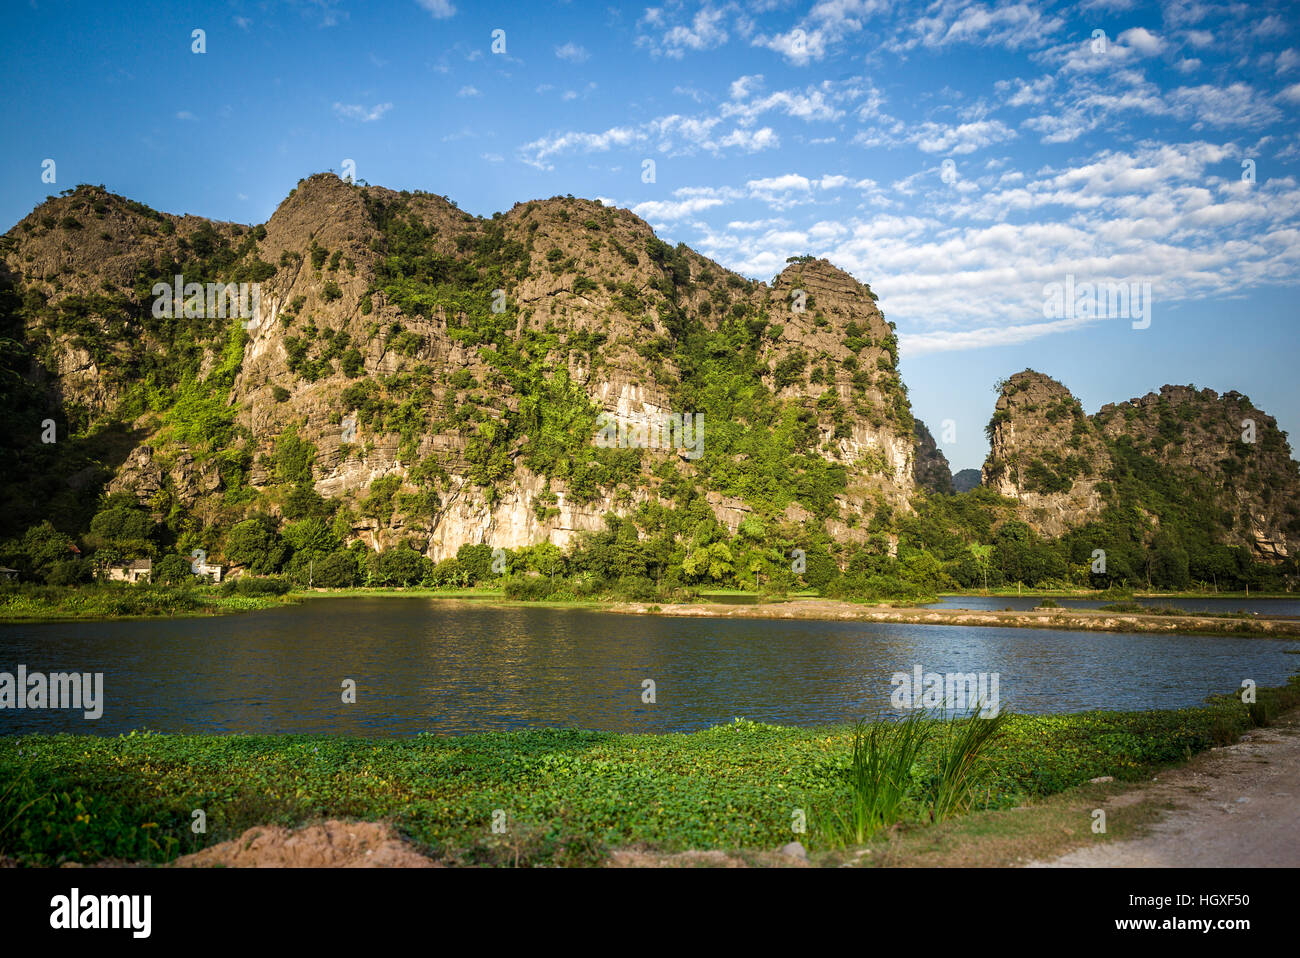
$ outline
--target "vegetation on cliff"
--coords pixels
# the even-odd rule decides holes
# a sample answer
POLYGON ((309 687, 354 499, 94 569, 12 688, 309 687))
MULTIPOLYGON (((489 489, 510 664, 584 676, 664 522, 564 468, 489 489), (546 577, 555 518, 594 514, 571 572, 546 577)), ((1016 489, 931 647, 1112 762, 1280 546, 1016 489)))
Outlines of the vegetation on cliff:
POLYGON ((568 197, 527 203, 486 220, 469 216, 442 197, 357 186, 321 175, 304 181, 265 225, 248 227, 164 214, 89 186, 54 197, 3 237, 0 283, 0 415, 4 415, 0 561, 29 583, 82 583, 123 562, 151 557, 158 584, 186 580, 197 549, 212 562, 305 585, 465 585, 494 580, 515 597, 614 595, 649 600, 704 586, 873 598, 1003 586, 1286 588, 1296 574, 1300 489, 1284 432, 1240 394, 1211 397, 1178 387, 1090 417, 1060 384, 1027 370, 1004 383, 988 431, 994 446, 981 488, 953 495, 951 474, 928 429, 914 419, 897 367, 897 337, 868 288, 822 260, 796 256, 769 286, 734 275, 683 246, 669 247, 631 213, 568 197), (699 458, 666 448, 605 448, 593 441, 599 412, 702 414, 706 433, 699 458), (177 274, 194 283, 260 282, 263 308, 257 317, 157 315, 150 293, 177 274), (1257 442, 1235 437, 1247 421, 1257 442))

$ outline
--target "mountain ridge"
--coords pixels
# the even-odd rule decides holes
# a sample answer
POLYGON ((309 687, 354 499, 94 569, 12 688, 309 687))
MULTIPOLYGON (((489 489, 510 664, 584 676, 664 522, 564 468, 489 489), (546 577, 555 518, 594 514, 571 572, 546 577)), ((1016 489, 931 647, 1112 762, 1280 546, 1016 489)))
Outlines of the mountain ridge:
MULTIPOLYGON (((793 257, 771 283, 748 280, 682 245, 668 246, 634 213, 570 196, 523 202, 491 217, 474 217, 439 195, 363 186, 318 173, 301 181, 264 224, 250 226, 161 213, 99 187, 80 186, 42 203, 3 237, 4 321, 11 341, 7 413, 14 438, 4 451, 28 479, 5 488, 14 504, 8 535, 54 512, 70 534, 89 529, 100 490, 119 506, 133 502, 167 530, 156 542, 166 549, 201 548, 232 563, 231 530, 252 521, 271 529, 311 521, 327 526, 331 542, 379 553, 401 546, 443 563, 467 546, 568 548, 623 521, 705 551, 726 540, 811 549, 844 568, 855 549, 899 557, 927 496, 949 496, 955 479, 926 425, 915 418, 898 367, 898 338, 869 287, 822 258, 793 257), (671 448, 599 449, 593 441, 600 412, 620 416, 704 414, 706 454, 696 461, 671 448), (258 283, 256 316, 157 316, 152 293, 179 275, 188 283, 258 283), (30 443, 36 419, 54 422, 63 445, 30 443)), ((1165 469, 1216 510, 1211 538, 1277 564, 1297 554, 1296 468, 1284 433, 1245 397, 1171 386, 1088 417, 1064 385, 1030 369, 1008 378, 995 404, 982 491, 1001 497, 1033 533, 1066 543, 1082 529, 1150 512, 1153 470, 1165 469), (1243 455, 1225 428, 1232 418, 1254 421, 1259 440, 1243 455), (1205 487, 1203 475, 1245 484, 1234 498, 1205 487), (1199 436, 1180 457, 1177 439, 1199 436)), ((1148 518, 1130 521, 1145 548, 1169 530, 1148 518)), ((737 581, 757 583, 766 572, 731 569, 737 581)))

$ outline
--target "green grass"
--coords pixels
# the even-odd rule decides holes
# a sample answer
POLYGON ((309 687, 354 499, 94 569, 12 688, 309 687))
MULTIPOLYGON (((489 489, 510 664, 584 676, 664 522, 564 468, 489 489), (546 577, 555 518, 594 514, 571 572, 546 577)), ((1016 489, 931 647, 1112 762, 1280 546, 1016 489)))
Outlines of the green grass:
POLYGON ((270 595, 223 594, 218 586, 192 586, 178 587, 120 583, 71 586, 12 585, 0 587, 0 622, 70 619, 104 619, 196 616, 249 611, 292 602, 292 598, 270 595))
POLYGON ((1243 611, 1190 611, 1174 606, 1167 605, 1153 606, 1145 606, 1136 602, 1126 601, 1111 603, 1101 606, 1099 611, 1133 614, 1143 614, 1163 616, 1188 616, 1247 620, 1257 618, 1254 613, 1243 611))
POLYGON ((293 592, 299 597, 412 597, 474 599, 504 599, 504 591, 498 588, 477 587, 457 588, 440 588, 417 586, 408 587, 354 587, 319 590, 300 588, 293 592))
POLYGON ((962 596, 1008 597, 1013 596, 1066 598, 1126 598, 1227 599, 1235 598, 1246 599, 1295 599, 1300 598, 1296 593, 1258 591, 1247 593, 1243 591, 1216 591, 1190 590, 1166 592, 1153 591, 1149 592, 1123 588, 1114 588, 1103 590, 1084 588, 1073 589, 1017 587, 1013 585, 984 589, 943 589, 943 595, 962 596))
MULTIPOLYGON (((566 730, 376 740, 325 736, 11 736, 0 738, 0 854, 32 865, 117 859, 159 862, 238 835, 254 825, 295 825, 330 817, 391 821, 421 849, 460 863, 594 864, 607 848, 639 844, 670 851, 689 849, 773 848, 797 836, 812 850, 835 848, 844 841, 840 823, 854 802, 854 726, 789 728, 740 721, 693 734, 632 735, 566 730), (493 809, 506 811, 510 830, 505 837, 490 832, 493 809), (207 833, 196 836, 189 828, 195 808, 207 813, 207 833), (808 816, 808 833, 794 836, 790 826, 798 808, 808 816)), ((961 726, 929 729, 900 787, 875 821, 896 820, 925 827, 933 814, 1015 807, 1107 775, 1130 782, 1212 745, 1226 744, 1258 722, 1300 703, 1300 679, 1281 689, 1262 689, 1254 720, 1244 704, 1228 696, 1185 710, 1008 717, 978 751, 960 743, 961 726), (937 806, 935 782, 974 754, 979 759, 953 780, 952 799, 937 806)), ((880 730, 878 743, 899 732, 880 730)))

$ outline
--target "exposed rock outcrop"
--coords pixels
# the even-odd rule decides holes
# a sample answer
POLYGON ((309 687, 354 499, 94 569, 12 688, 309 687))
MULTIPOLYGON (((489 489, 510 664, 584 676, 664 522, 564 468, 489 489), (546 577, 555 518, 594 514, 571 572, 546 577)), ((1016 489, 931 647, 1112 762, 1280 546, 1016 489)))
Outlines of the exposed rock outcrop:
POLYGON ((1212 390, 1166 385, 1160 391, 1120 404, 1107 404, 1090 418, 1062 383, 1028 369, 1005 380, 989 427, 990 453, 982 471, 982 482, 1020 503, 1023 517, 1044 534, 1054 536, 1099 517, 1124 482, 1151 489, 1166 486, 1194 497, 1195 509, 1219 523, 1223 540, 1249 548, 1256 558, 1274 561, 1293 555, 1300 544, 1300 477, 1284 433, 1278 429, 1275 419, 1254 407, 1248 398, 1234 391, 1220 396, 1212 390))
MULTIPOLYGON (((227 321, 206 317, 142 323, 155 279, 221 261, 222 278, 260 277, 260 296, 224 405, 233 415, 229 456, 243 461, 247 484, 281 510, 287 481, 274 462, 278 440, 290 430, 314 450, 309 476, 316 493, 342 502, 353 522, 351 536, 376 549, 414 540, 436 561, 469 542, 514 547, 548 541, 558 546, 660 497, 662 462, 689 477, 698 464, 679 450, 646 449, 643 479, 634 488, 573 491, 565 477, 531 470, 532 435, 493 442, 493 468, 510 481, 484 482, 478 472, 486 426, 536 401, 502 373, 498 357, 465 335, 468 311, 454 290, 471 289, 484 264, 502 263, 500 303, 515 324, 516 341, 547 342, 544 353, 527 356, 554 378, 563 375, 598 409, 626 419, 647 415, 693 413, 699 400, 676 364, 672 343, 697 328, 714 332, 746 323, 765 389, 798 409, 811 444, 806 451, 844 468, 847 483, 828 521, 849 540, 866 534, 857 519, 884 504, 906 511, 914 484, 911 408, 897 370, 897 340, 868 287, 824 260, 795 260, 769 284, 748 280, 687 249, 659 243, 649 226, 630 212, 567 196, 520 204, 490 219, 473 217, 436 195, 357 186, 323 173, 302 180, 263 226, 250 227, 159 213, 95 187, 81 187, 42 205, 8 234, 5 262, 46 305, 45 366, 55 372, 60 403, 105 421, 128 409, 139 440, 107 487, 161 508, 172 502, 218 514, 231 463, 197 451, 168 414, 139 390, 150 352, 202 349, 196 379, 209 377, 223 365, 227 321), (448 276, 448 294, 407 309, 385 295, 389 246, 415 235, 429 274, 448 276), (366 498, 378 480, 396 482, 392 516, 367 516, 366 498)), ((705 490, 714 515, 733 532, 754 507, 735 496, 705 490)), ((804 503, 792 502, 780 520, 812 518, 804 503)), ((705 442, 726 423, 705 423, 705 442)))
POLYGON ((938 446, 929 430, 922 421, 916 420, 915 428, 916 440, 914 467, 914 479, 918 487, 932 492, 951 494, 954 490, 954 484, 948 461, 938 446))

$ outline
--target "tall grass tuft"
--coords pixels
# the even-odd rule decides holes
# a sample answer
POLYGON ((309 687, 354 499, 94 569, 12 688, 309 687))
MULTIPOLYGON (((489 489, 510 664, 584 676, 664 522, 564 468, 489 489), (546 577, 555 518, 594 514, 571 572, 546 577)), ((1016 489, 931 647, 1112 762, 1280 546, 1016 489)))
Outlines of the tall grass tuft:
POLYGON ((968 716, 942 724, 945 730, 940 742, 931 810, 933 821, 941 821, 968 807, 971 801, 974 782, 974 774, 982 756, 991 742, 1001 733, 1009 713, 1003 712, 988 718, 979 718, 983 703, 976 705, 968 716))
POLYGON ((849 773, 851 796, 847 812, 836 810, 835 815, 840 839, 851 844, 863 844, 878 831, 899 822, 913 768, 933 730, 933 724, 919 708, 899 722, 878 721, 870 723, 861 720, 856 724, 849 773))

